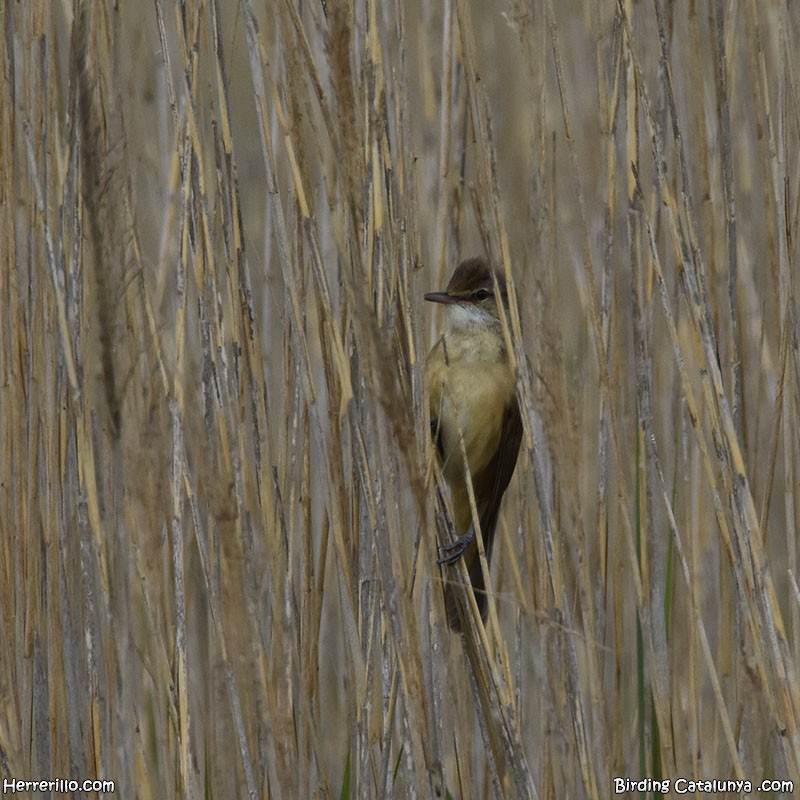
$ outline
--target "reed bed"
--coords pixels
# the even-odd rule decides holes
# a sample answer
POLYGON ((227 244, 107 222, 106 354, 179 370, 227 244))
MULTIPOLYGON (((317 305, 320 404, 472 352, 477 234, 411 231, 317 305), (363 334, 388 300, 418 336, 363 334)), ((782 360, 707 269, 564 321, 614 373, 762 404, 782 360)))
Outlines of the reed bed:
POLYGON ((463 797, 606 798, 626 779, 625 796, 656 797, 678 779, 748 780, 754 795, 791 796, 800 783, 800 598, 797 539, 800 516, 800 356, 797 290, 800 195, 800 5, 774 2, 558 2, 207 0, 150 3, 3 3, 3 99, 0 105, 0 573, 0 772, 5 780, 112 778, 119 797, 463 797), (522 450, 498 528, 488 623, 453 636, 444 623, 441 585, 460 573, 436 563, 446 524, 429 435, 423 363, 441 322, 421 296, 443 286, 459 259, 484 253, 511 275, 512 312, 506 328, 525 425, 522 450))

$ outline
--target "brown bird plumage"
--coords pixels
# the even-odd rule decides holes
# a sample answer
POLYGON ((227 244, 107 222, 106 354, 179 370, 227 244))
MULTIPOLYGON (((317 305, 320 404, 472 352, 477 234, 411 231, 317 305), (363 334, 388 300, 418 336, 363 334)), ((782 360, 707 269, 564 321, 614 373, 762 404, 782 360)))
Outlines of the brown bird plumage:
MULTIPOLYGON (((467 471, 471 477, 487 561, 490 557, 501 500, 513 474, 521 441, 522 427, 515 389, 515 378, 508 359, 498 309, 498 300, 508 307, 505 278, 496 271, 497 291, 491 268, 483 258, 474 258, 461 263, 454 273, 445 291, 426 294, 424 299, 444 304, 448 311, 444 332, 428 356, 426 374, 430 398, 431 427, 443 472, 451 493, 455 527, 460 537, 459 543, 448 550, 451 557, 443 560, 450 564, 464 557, 481 617, 486 619, 487 597, 474 530, 467 485, 467 471), (466 469, 459 441, 462 436, 467 460, 466 469)), ((455 583, 446 583, 445 602, 449 628, 460 632, 462 626, 455 595, 460 589, 455 583)))

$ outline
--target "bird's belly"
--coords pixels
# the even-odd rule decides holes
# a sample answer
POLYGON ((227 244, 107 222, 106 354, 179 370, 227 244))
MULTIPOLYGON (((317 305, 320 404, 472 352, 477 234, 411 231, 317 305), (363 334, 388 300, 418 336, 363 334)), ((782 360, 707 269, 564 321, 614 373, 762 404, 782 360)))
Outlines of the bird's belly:
POLYGON ((513 377, 507 363, 498 363, 450 366, 443 371, 439 396, 440 409, 432 404, 431 415, 439 420, 443 448, 443 466, 446 478, 452 486, 464 482, 464 462, 458 438, 463 437, 469 471, 474 476, 482 471, 496 454, 501 434, 504 414, 508 399, 514 391, 513 377))

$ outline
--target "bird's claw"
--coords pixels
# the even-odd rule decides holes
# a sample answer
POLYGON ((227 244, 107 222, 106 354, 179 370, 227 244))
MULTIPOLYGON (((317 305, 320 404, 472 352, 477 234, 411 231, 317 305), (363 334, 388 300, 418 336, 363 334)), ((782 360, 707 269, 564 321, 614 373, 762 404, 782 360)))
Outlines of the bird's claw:
POLYGON ((449 545, 441 546, 440 551, 444 554, 437 562, 441 565, 453 566, 462 558, 466 550, 473 541, 475 536, 474 526, 470 526, 469 530, 449 545))

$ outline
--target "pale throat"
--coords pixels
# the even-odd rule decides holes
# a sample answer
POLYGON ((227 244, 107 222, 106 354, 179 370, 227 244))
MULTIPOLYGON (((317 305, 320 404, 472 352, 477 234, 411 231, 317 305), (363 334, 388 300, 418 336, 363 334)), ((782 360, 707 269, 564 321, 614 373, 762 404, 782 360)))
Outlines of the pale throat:
POLYGON ((447 327, 444 334, 449 359, 457 361, 463 360, 474 362, 496 362, 505 359, 505 344, 499 319, 489 312, 474 305, 453 304, 447 307, 447 327))

